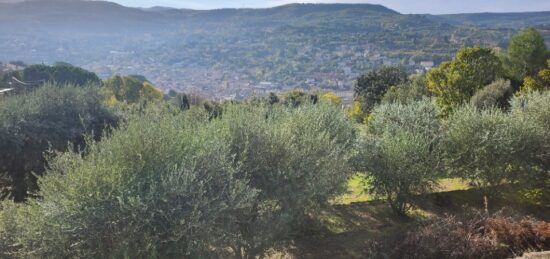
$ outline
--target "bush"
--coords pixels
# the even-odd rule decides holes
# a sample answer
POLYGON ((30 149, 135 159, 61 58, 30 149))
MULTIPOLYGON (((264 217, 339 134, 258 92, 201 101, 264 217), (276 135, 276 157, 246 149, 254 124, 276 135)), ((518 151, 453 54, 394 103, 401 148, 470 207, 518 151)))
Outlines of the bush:
POLYGON ((505 109, 509 107, 509 101, 513 94, 513 89, 510 82, 502 79, 496 81, 476 92, 470 101, 471 105, 480 109, 486 109, 490 108, 497 107, 501 109, 505 109))
POLYGON ((211 245, 224 238, 224 217, 231 212, 246 206, 257 193, 246 186, 246 182, 235 178, 239 167, 234 167, 229 151, 229 146, 215 128, 208 127, 197 117, 182 116, 178 114, 147 112, 129 119, 128 123, 113 132, 111 136, 97 143, 91 143, 85 153, 66 153, 54 159, 46 176, 41 179, 41 199, 31 201, 16 210, 21 217, 17 217, 15 235, 21 247, 13 254, 19 257, 93 257, 97 258, 116 257, 140 258, 163 257, 205 257, 212 253, 211 245))
POLYGON ((520 218, 508 216, 502 212, 491 215, 477 213, 473 216, 461 217, 450 216, 434 220, 408 233, 402 242, 392 254, 391 258, 508 258, 520 256, 526 251, 550 249, 550 224, 530 217, 520 218))
POLYGON ((238 222, 242 222, 233 230, 237 237, 231 245, 238 255, 242 254, 245 258, 260 255, 275 243, 295 234, 300 228, 306 215, 315 212, 317 207, 324 205, 328 200, 343 191, 344 184, 351 171, 347 163, 354 139, 352 127, 341 110, 329 103, 322 102, 317 104, 304 104, 295 108, 284 106, 267 106, 259 109, 245 106, 229 106, 220 121, 214 122, 225 124, 219 128, 229 129, 233 152, 242 164, 242 173, 254 188, 260 190, 260 195, 254 203, 254 209, 238 217, 238 222))
POLYGON ((520 118, 527 123, 534 126, 537 133, 537 141, 538 145, 532 148, 538 148, 535 159, 538 167, 541 171, 539 177, 535 177, 532 175, 524 178, 527 180, 533 180, 533 182, 540 185, 542 183, 549 183, 550 179, 550 96, 550 91, 545 91, 541 92, 535 92, 529 93, 523 96, 515 97, 511 100, 511 112, 514 117, 520 118))
POLYGON ((370 178, 370 192, 384 197, 396 213, 404 216, 414 203, 414 196, 428 192, 435 186, 440 167, 439 144, 441 134, 437 108, 427 99, 426 100, 406 105, 396 103, 379 105, 373 112, 373 119, 368 123, 369 133, 364 142, 357 160, 357 170, 367 172, 370 178))
POLYGON ((275 106, 227 105, 222 117, 210 118, 207 112, 193 108, 183 113, 176 109, 158 111, 152 106, 134 115, 130 115, 125 123, 100 142, 91 143, 83 153, 66 153, 53 159, 50 164, 51 168, 41 182, 40 198, 20 206, 5 201, 0 216, 7 223, 0 223, 0 249, 4 256, 65 258, 69 257, 192 258, 225 257, 229 247, 238 258, 252 258, 263 255, 270 247, 290 237, 302 218, 341 190, 349 173, 347 162, 353 134, 348 121, 339 109, 328 103, 294 108, 275 106))
POLYGON ((77 86, 84 86, 92 84, 98 85, 102 82, 96 74, 75 66, 65 63, 58 63, 53 66, 41 65, 32 65, 25 68, 25 70, 13 72, 12 75, 25 82, 29 82, 29 85, 17 85, 19 90, 32 90, 46 83, 51 83, 61 85, 65 85, 69 84, 77 86))
POLYGON ((448 120, 445 142, 445 159, 447 168, 451 174, 469 180, 472 185, 488 191, 489 187, 507 183, 518 182, 536 166, 536 158, 540 148, 539 139, 535 124, 519 116, 513 116, 498 109, 478 110, 468 105, 458 110, 448 120))
POLYGON ((97 92, 97 87, 92 86, 86 87, 46 85, 36 91, 7 98, 0 103, 0 161, 0 172, 6 173, 10 182, 8 186, 2 186, 4 194, 7 194, 17 201, 25 200, 28 191, 36 190, 36 178, 34 174, 40 175, 44 171, 46 163, 44 154, 48 149, 59 150, 65 150, 68 143, 72 143, 76 146, 84 145, 84 135, 91 134, 97 139, 105 128, 116 123, 116 117, 102 105, 102 98, 97 92))

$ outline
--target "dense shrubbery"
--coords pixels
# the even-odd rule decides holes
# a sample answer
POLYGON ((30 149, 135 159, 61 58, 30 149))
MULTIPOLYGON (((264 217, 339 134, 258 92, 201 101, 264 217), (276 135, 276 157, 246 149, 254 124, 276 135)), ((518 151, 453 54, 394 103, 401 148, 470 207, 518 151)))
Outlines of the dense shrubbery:
POLYGON ((471 183, 478 187, 494 186, 508 182, 514 182, 521 179, 521 175, 529 171, 536 163, 535 159, 539 149, 539 140, 537 131, 533 123, 518 116, 513 116, 497 109, 481 110, 466 106, 455 112, 448 120, 445 140, 447 169, 453 174, 469 179, 471 183))
POLYGON ((535 92, 511 99, 511 112, 512 116, 522 118, 525 122, 534 126, 537 137, 537 145, 530 148, 535 149, 535 157, 531 159, 536 163, 535 170, 536 174, 527 175, 521 180, 530 182, 536 186, 544 186, 550 183, 550 110, 550 91, 546 91, 542 92, 535 92))
POLYGON ((220 256, 230 247, 237 257, 248 258, 264 254, 270 247, 292 234, 305 215, 324 203, 341 189, 349 171, 347 163, 353 136, 351 126, 341 111, 331 105, 301 105, 296 109, 284 107, 227 106, 222 117, 210 121, 207 113, 194 108, 184 113, 172 110, 146 110, 140 114, 130 116, 128 121, 98 143, 91 143, 83 153, 65 153, 52 160, 47 175, 41 179, 40 199, 17 205, 7 202, 2 203, 0 234, 0 249, 4 256, 23 257, 121 257, 139 258, 220 256))
POLYGON ((4 99, 0 103, 0 173, 4 173, 8 181, 8 186, 2 186, 4 195, 8 195, 20 202, 27 196, 27 192, 36 189, 36 179, 34 174, 40 175, 45 169, 44 153, 48 150, 66 150, 68 142, 78 146, 84 144, 84 134, 90 134, 98 138, 104 129, 116 122, 116 118, 110 111, 106 110, 102 103, 103 99, 97 92, 97 87, 91 86, 85 87, 46 85, 32 92, 4 99))
POLYGON ((440 173, 440 156, 439 143, 441 139, 441 127, 438 118, 438 111, 428 98, 409 105, 394 103, 381 105, 375 108, 372 114, 373 118, 368 125, 369 132, 362 147, 357 163, 357 170, 365 171, 370 175, 369 191, 385 198, 395 212, 404 216, 414 203, 413 198, 417 195, 424 194, 436 186, 436 182, 440 173))
POLYGON ((99 85, 102 82, 96 74, 75 66, 65 63, 58 63, 53 66, 41 65, 31 65, 20 71, 13 72, 7 74, 3 81, 9 81, 12 76, 26 84, 17 84, 16 87, 19 90, 33 90, 46 83, 51 83, 61 85, 69 84, 79 86, 83 86, 91 84, 99 85))

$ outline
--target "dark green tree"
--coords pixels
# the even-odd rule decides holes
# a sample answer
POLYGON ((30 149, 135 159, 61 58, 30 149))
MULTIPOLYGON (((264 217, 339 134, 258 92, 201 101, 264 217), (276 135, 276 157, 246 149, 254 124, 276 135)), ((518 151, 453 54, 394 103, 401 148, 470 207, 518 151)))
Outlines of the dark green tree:
POLYGON ((518 35, 512 38, 508 47, 508 55, 505 62, 507 73, 514 79, 521 81, 528 76, 536 76, 539 71, 540 70, 545 67, 548 56, 548 52, 545 43, 545 41, 541 34, 534 28, 529 28, 518 35))
POLYGON ((17 87, 25 89, 34 89, 45 83, 54 83, 60 85, 70 84, 78 86, 83 86, 89 84, 99 84, 101 81, 96 74, 75 66, 65 63, 59 63, 53 66, 41 65, 32 65, 19 72, 14 73, 14 76, 24 83, 22 84, 18 84, 17 87))
POLYGON ((3 193, 16 201, 22 201, 27 197, 28 193, 36 190, 36 175, 40 175, 45 171, 46 161, 44 155, 49 149, 56 150, 66 150, 68 144, 72 143, 76 147, 83 145, 85 135, 89 134, 98 139, 105 128, 116 124, 116 117, 102 105, 103 98, 97 92, 97 87, 84 87, 66 86, 62 87, 55 85, 48 84, 35 91, 3 99, 0 108, 0 148, 0 173, 4 173, 11 183, 7 186, 3 186, 3 193))
POLYGON ((177 93, 173 99, 173 101, 174 105, 180 109, 182 111, 184 111, 190 109, 191 106, 187 94, 183 93, 177 93))
POLYGON ((407 74, 397 67, 386 67, 372 71, 365 75, 360 76, 355 83, 354 88, 355 99, 360 102, 364 114, 368 114, 381 100, 390 87, 399 85, 407 81, 407 74))

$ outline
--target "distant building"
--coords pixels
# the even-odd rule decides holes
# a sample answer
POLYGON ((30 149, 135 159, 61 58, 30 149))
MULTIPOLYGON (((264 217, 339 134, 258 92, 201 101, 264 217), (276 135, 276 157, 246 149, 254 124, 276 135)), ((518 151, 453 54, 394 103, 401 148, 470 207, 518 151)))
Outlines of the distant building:
POLYGON ((434 61, 423 61, 419 63, 421 64, 420 65, 427 71, 433 69, 435 65, 434 61))
POLYGON ((275 85, 271 82, 263 81, 265 82, 261 82, 259 83, 260 87, 271 88, 275 85))

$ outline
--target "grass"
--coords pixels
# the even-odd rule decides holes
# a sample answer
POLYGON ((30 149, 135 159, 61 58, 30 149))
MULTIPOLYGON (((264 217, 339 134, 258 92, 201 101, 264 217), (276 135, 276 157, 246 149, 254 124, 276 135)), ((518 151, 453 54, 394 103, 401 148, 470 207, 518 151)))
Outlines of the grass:
POLYGON ((368 183, 365 179, 365 175, 358 173, 353 176, 348 180, 347 187, 347 192, 334 200, 332 204, 348 205, 352 203, 361 202, 365 202, 375 200, 375 197, 369 194, 366 190, 368 183))
MULTIPOLYGON (((335 199, 330 207, 316 215, 312 215, 313 223, 309 232, 296 238, 289 244, 268 258, 289 258, 365 258, 369 253, 369 246, 380 240, 386 240, 413 229, 426 220, 450 215, 458 215, 474 209, 481 210, 483 206, 483 195, 479 190, 473 189, 464 181, 460 179, 441 179, 439 188, 434 193, 417 197, 417 207, 410 213, 410 217, 406 219, 396 216, 385 202, 365 192, 368 182, 362 174, 358 174, 350 178, 347 184, 347 193, 335 199)), ((519 189, 512 185, 497 186, 499 193, 490 199, 491 211, 497 211, 503 208, 508 208, 521 215, 532 215, 539 219, 550 220, 550 206, 548 202, 550 198, 541 196, 540 190, 527 191, 519 189)))
POLYGON ((471 188, 469 184, 465 181, 459 178, 447 178, 445 179, 441 179, 439 182, 439 188, 435 191, 440 192, 445 192, 461 190, 467 190, 471 188))
MULTIPOLYGON (((365 175, 361 173, 357 173, 348 180, 347 187, 347 192, 334 200, 332 204, 344 205, 348 205, 353 203, 373 201, 378 198, 368 193, 366 190, 368 186, 368 180, 366 180, 365 175)), ((461 179, 457 178, 447 178, 439 180, 439 186, 436 190, 436 192, 446 192, 462 190, 466 190, 471 189, 467 182, 461 179)))

